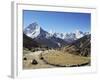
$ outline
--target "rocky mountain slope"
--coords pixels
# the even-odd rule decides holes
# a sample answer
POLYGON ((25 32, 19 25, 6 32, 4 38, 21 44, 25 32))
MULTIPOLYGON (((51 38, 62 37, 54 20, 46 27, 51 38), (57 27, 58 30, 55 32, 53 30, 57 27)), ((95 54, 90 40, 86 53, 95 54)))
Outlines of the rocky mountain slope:
POLYGON ((91 54, 91 35, 87 35, 77 40, 71 44, 65 47, 64 46, 64 50, 71 53, 71 54, 75 54, 85 56, 90 56, 91 54))
POLYGON ((30 49, 35 47, 39 47, 39 44, 31 38, 27 36, 24 34, 23 35, 23 47, 26 48, 30 49))

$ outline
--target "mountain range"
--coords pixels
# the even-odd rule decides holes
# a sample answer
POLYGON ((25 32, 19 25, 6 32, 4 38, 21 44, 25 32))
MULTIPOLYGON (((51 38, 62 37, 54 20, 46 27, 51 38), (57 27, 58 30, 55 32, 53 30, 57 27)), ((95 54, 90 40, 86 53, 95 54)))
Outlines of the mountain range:
POLYGON ((41 28, 36 22, 29 24, 29 26, 24 29, 24 34, 30 38, 35 40, 33 41, 37 41, 35 42, 42 44, 40 45, 45 45, 50 48, 56 48, 60 47, 65 46, 72 43, 81 38, 85 36, 85 35, 89 35, 91 33, 87 32, 83 32, 78 30, 74 33, 61 33, 53 32, 55 33, 50 33, 41 28))

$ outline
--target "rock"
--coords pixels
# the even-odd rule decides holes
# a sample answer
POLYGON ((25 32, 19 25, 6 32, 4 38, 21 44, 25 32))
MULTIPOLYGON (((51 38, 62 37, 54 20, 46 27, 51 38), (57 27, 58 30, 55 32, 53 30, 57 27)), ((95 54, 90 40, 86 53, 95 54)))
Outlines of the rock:
POLYGON ((31 64, 36 65, 39 63, 34 59, 33 60, 31 64))
POLYGON ((43 58, 44 57, 39 58, 42 60, 43 58))
POLYGON ((27 58, 25 57, 22 59, 27 60, 27 58))

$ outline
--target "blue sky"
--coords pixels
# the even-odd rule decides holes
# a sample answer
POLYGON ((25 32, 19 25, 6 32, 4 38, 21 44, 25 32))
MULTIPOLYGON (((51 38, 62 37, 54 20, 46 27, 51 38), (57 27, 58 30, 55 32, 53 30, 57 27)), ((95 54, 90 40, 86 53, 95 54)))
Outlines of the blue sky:
POLYGON ((49 31, 60 32, 60 33, 64 32, 62 33, 67 32, 73 32, 78 29, 79 30, 83 31, 84 32, 88 32, 86 31, 90 32, 91 24, 91 14, 89 13, 78 13, 72 12, 74 13, 68 12, 58 12, 44 11, 40 11, 28 10, 24 10, 23 13, 23 22, 24 20, 23 24, 24 28, 28 26, 30 24, 34 22, 37 22, 39 25, 40 26, 45 30, 49 32, 49 31))

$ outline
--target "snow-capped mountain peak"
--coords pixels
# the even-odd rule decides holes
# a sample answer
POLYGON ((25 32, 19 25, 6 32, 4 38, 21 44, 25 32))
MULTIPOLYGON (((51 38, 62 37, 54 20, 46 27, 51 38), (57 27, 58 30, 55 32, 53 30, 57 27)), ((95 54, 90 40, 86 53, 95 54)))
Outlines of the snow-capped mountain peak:
POLYGON ((84 36, 84 33, 82 31, 78 30, 76 30, 75 34, 77 39, 78 39, 84 36))
POLYGON ((52 35, 59 38, 64 39, 65 35, 62 33, 56 33, 56 32, 52 35))
POLYGON ((24 32, 25 34, 33 39, 33 38, 42 37, 48 38, 52 36, 53 35, 49 35, 51 34, 41 28, 36 22, 33 23, 29 25, 29 26, 25 28, 24 32))
POLYGON ((25 28, 24 33, 28 36, 32 38, 33 38, 37 37, 40 33, 40 29, 41 29, 39 25, 35 22, 29 25, 29 26, 25 28))

